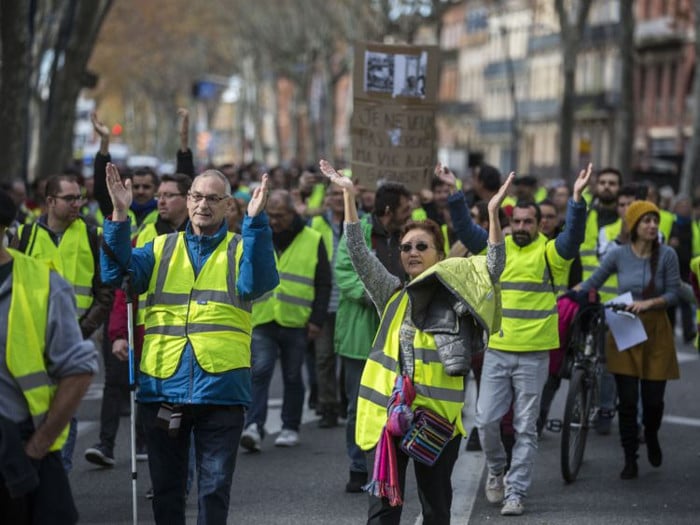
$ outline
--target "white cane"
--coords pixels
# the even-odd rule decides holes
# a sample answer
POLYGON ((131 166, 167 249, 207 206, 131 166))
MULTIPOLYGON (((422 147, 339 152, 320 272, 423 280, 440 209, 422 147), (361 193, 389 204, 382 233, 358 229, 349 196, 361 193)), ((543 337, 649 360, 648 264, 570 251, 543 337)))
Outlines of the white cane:
POLYGON ((132 290, 130 284, 130 276, 124 278, 124 290, 126 299, 128 332, 128 352, 129 374, 130 398, 130 436, 131 468, 132 490, 132 515, 134 524, 138 524, 137 485, 136 446, 136 413, 135 408, 136 376, 134 348, 134 331, 132 303, 132 290))

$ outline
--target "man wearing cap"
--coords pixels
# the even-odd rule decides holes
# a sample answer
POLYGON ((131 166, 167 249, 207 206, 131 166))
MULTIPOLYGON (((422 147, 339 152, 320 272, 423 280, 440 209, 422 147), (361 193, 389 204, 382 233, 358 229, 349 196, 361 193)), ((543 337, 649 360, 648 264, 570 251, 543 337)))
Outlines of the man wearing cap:
MULTIPOLYGON (((0 442, 0 506, 3 522, 16 524, 41 523, 76 523, 78 516, 59 452, 68 437, 68 424, 98 368, 97 356, 92 341, 83 339, 78 323, 72 286, 44 263, 0 245, 0 400, 0 442)), ((16 208, 8 194, 0 190, 0 238, 15 217, 16 208)))

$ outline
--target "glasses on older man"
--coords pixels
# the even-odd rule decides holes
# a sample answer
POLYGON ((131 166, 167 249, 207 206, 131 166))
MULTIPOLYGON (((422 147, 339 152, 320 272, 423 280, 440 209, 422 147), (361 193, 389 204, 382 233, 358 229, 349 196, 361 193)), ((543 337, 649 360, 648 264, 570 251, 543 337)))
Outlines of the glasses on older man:
POLYGON ((198 203, 205 199, 207 204, 213 205, 218 203, 228 198, 228 195, 205 195, 198 193, 188 192, 188 197, 192 199, 193 202, 198 203))

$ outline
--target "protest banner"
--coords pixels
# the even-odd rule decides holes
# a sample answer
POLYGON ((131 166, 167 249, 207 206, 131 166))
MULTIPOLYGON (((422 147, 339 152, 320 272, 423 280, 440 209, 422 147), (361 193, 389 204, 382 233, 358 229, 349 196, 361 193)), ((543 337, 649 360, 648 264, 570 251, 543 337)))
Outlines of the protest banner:
POLYGON ((352 162, 353 177, 359 180, 364 187, 373 188, 384 179, 404 183, 412 192, 429 186, 436 157, 435 116, 438 80, 438 49, 433 46, 393 46, 369 43, 358 43, 355 48, 354 91, 354 108, 351 127, 353 157, 352 162))

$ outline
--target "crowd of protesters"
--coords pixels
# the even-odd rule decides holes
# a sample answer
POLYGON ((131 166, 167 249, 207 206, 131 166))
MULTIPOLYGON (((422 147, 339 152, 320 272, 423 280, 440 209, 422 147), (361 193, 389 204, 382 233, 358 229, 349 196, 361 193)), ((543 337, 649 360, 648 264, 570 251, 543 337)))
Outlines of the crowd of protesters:
MULTIPOLYGON (((638 477, 638 445, 646 441, 649 464, 659 468, 663 457, 658 437, 666 380, 678 378, 673 329, 677 317, 686 343, 697 340, 696 300, 700 295, 700 200, 645 181, 634 182, 614 168, 583 169, 572 185, 531 175, 504 176, 488 163, 458 174, 438 163, 430 187, 415 193, 392 181, 376 186, 326 164, 265 167, 257 162, 196 167, 188 143, 188 112, 181 109, 176 173, 160 174, 151 169, 119 169, 111 163, 109 127, 92 117, 100 145, 92 174, 69 168, 31 186, 19 178, 2 187, 2 247, 0 251, 0 313, 4 323, 32 327, 50 365, 43 371, 59 383, 42 404, 26 391, 14 393, 17 406, 0 405, 0 424, 15 423, 29 458, 61 458, 66 473, 71 468, 75 441, 75 409, 85 379, 97 370, 91 345, 101 349, 105 378, 98 443, 84 451, 85 460, 108 469, 115 464, 115 438, 129 396, 127 303, 134 309, 135 353, 140 364, 137 421, 137 458, 149 461, 154 515, 158 523, 184 523, 184 502, 193 479, 198 479, 200 521, 225 523, 238 448, 257 454, 265 451, 268 390, 277 358, 281 361, 283 383, 282 428, 273 445, 291 448, 303 440, 301 417, 304 402, 318 413, 320 429, 346 424, 344 452, 349 460, 347 493, 370 492, 369 523, 399 523, 407 458, 414 459, 425 523, 449 523, 451 501, 434 488, 448 488, 461 437, 466 437, 466 451, 484 449, 487 462, 485 496, 506 515, 523 514, 539 437, 546 429, 549 405, 559 385, 563 340, 558 329, 557 297, 567 290, 596 289, 603 301, 630 290, 633 310, 655 338, 619 356, 612 339, 607 342, 608 372, 603 377, 596 430, 607 435, 617 414, 625 461, 621 479, 638 477), (50 296, 41 298, 52 324, 54 288, 63 290, 62 303, 74 301, 68 333, 53 336, 46 320, 18 321, 31 313, 5 306, 5 288, 15 293, 38 258, 53 272, 40 278, 50 296), (410 433, 412 419, 426 411, 439 415, 450 430, 435 458, 418 458, 400 438, 410 433), (466 430, 461 420, 466 376, 471 368, 479 386, 476 427, 466 430), (429 277, 446 271, 443 284, 458 276, 499 301, 498 316, 455 283, 440 289, 429 277), (458 339, 445 338, 451 327, 433 326, 436 311, 457 326, 458 339), (399 458, 400 479, 378 465, 387 457, 399 458), (52 402, 66 389, 73 394, 55 418, 52 402), (72 357, 56 350, 54 337, 69 338, 72 357), (456 349, 463 366, 456 370, 445 349, 456 349), (80 377, 83 383, 70 390, 64 377, 80 377), (126 273, 132 277, 129 292, 118 289, 126 273), (436 305, 426 304, 426 285, 436 305)), ((21 524, 43 515, 51 501, 38 483, 12 486, 0 454, 1 499, 21 524)), ((9 329, 1 341, 0 389, 5 393, 9 378, 38 372, 12 362, 13 335, 9 329)), ((63 522, 75 521, 75 508, 67 503, 63 522)), ((67 481, 59 476, 67 498, 67 481)))

